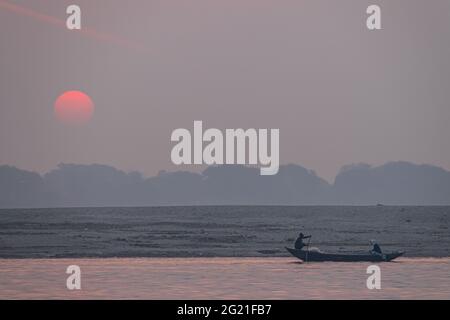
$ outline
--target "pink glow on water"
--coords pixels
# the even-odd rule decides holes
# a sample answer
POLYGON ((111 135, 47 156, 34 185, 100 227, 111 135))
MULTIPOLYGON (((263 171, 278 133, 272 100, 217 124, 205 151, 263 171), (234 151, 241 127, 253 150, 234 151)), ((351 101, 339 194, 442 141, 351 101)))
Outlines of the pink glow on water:
POLYGON ((380 263, 382 275, 382 290, 368 290, 366 284, 368 263, 316 263, 302 264, 291 258, 143 258, 141 259, 90 259, 0 260, 0 299, 174 299, 344 299, 348 298, 369 299, 450 299, 450 258, 439 259, 429 258, 405 258, 393 263, 380 263), (80 265, 82 274, 82 291, 69 291, 66 287, 66 267, 73 264, 80 265))

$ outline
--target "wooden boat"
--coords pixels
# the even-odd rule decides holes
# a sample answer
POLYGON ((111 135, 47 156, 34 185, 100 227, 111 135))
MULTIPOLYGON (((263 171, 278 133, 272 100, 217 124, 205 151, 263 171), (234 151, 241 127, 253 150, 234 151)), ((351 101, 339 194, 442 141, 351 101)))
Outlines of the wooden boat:
POLYGON ((326 261, 343 262, 386 262, 391 261, 404 254, 404 252, 394 252, 381 255, 371 254, 370 253, 364 254, 342 254, 324 253, 316 251, 308 251, 295 249, 286 247, 286 250, 296 257, 306 262, 322 262, 326 261))

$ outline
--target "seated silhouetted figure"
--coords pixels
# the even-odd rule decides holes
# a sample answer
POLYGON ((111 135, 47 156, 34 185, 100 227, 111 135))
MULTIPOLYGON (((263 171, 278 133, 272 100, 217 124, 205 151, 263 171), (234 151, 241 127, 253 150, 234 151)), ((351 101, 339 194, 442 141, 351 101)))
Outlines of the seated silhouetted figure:
POLYGON ((379 245, 373 240, 370 241, 370 242, 373 246, 372 250, 370 251, 373 255, 374 254, 382 255, 382 251, 379 245))
POLYGON ((305 245, 303 241, 303 239, 311 238, 311 235, 307 236, 303 235, 303 233, 300 233, 296 241, 295 242, 295 249, 301 250, 305 245))

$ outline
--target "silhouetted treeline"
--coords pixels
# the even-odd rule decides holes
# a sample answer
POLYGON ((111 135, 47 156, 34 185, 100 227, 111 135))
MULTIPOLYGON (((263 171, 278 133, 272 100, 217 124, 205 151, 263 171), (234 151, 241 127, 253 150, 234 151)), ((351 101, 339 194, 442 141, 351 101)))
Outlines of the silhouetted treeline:
POLYGON ((330 184, 313 172, 298 165, 281 166, 278 174, 274 176, 260 176, 259 169, 240 166, 229 166, 209 167, 201 173, 183 172, 163 172, 154 177, 145 178, 138 172, 127 173, 106 165, 86 165, 62 164, 56 169, 42 176, 36 173, 22 170, 9 166, 0 166, 0 208, 29 207, 113 206, 209 205, 373 205, 379 203, 389 205, 450 205, 450 172, 438 167, 427 165, 417 165, 406 162, 391 162, 378 167, 372 167, 366 164, 345 166, 336 177, 334 184, 330 184))

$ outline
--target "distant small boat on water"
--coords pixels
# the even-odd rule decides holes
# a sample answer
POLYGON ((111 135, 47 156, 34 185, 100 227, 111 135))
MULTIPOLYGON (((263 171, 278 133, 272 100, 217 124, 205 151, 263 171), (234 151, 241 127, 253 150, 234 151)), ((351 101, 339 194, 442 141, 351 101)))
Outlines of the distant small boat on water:
POLYGON ((323 262, 327 261, 340 262, 388 262, 393 260, 403 255, 405 252, 395 252, 384 254, 379 255, 375 254, 347 254, 325 253, 316 251, 304 250, 295 249, 286 247, 286 250, 296 257, 303 261, 308 262, 323 262))

